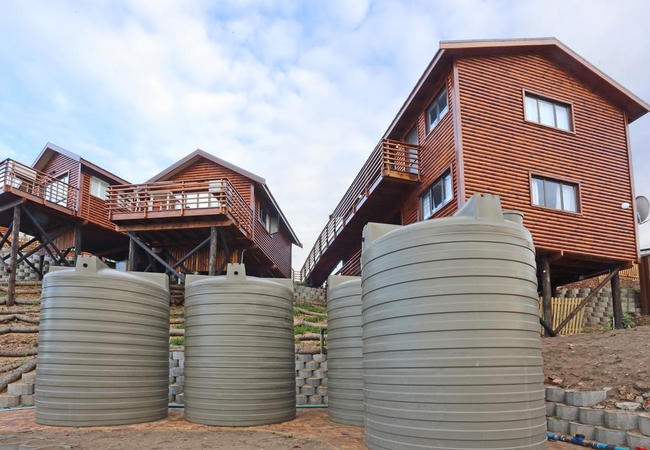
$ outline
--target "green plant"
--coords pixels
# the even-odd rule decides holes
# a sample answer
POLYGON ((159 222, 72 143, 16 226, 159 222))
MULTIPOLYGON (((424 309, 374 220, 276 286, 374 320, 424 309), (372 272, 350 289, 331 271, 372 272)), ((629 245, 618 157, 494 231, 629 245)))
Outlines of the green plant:
POLYGON ((626 329, 630 329, 635 327, 636 325, 634 321, 630 315, 626 312, 623 312, 622 319, 622 323, 624 328, 626 329))
POLYGON ((320 328, 312 326, 305 324, 301 325, 299 325, 294 327, 294 334, 297 335, 304 334, 307 332, 316 333, 320 333, 320 328))
POLYGON ((326 307, 320 307, 307 303, 296 303, 295 306, 302 309, 313 312, 324 314, 326 313, 326 307))
POLYGON ((32 345, 34 347, 38 347, 38 340, 33 340, 32 345))
POLYGON ((179 329, 183 329, 185 328, 185 324, 183 323, 179 323, 181 324, 176 324, 175 323, 174 328, 179 329))
POLYGON ((169 343, 170 341, 170 345, 183 346, 185 341, 185 337, 171 337, 169 343))
POLYGON ((304 316, 303 319, 305 321, 313 323, 318 323, 324 320, 324 317, 308 316, 304 316))
POLYGON ((171 314, 170 317, 173 318, 184 318, 184 313, 177 313, 175 314, 171 314))

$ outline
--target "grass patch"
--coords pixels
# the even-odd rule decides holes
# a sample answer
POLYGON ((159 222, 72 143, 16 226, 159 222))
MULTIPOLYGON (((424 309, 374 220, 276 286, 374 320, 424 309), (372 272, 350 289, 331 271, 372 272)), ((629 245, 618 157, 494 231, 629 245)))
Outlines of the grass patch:
POLYGON ((321 307, 315 306, 311 304, 305 303, 296 303, 295 306, 302 309, 313 312, 324 314, 326 313, 326 307, 321 307))
POLYGON ((606 327, 598 328, 592 328, 583 330, 583 333, 588 334, 594 334, 603 333, 607 332, 612 331, 613 328, 610 326, 606 327))
POLYGON ((185 337, 180 336, 182 337, 171 337, 169 341, 171 346, 172 345, 179 346, 183 346, 185 341, 185 337))
POLYGON ((309 316, 305 316, 303 317, 304 321, 305 321, 313 323, 318 323, 322 321, 326 318, 322 317, 309 316))
POLYGON ((176 329, 183 329, 185 328, 185 324, 183 323, 179 324, 175 324, 174 327, 176 329))
POLYGON ((177 313, 175 314, 171 314, 170 317, 173 318, 184 318, 184 313, 177 313))
POLYGON ((299 325, 294 327, 294 333, 295 335, 304 334, 308 332, 319 334, 320 332, 320 328, 312 326, 305 324, 301 325, 299 325))

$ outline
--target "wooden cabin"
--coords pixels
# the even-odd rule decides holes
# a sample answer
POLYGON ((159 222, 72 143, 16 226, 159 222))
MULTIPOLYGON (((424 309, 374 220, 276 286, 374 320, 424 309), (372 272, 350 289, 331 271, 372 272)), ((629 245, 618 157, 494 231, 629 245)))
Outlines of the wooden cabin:
MULTIPOLYGON (((47 253, 55 263, 67 265, 67 257, 85 252, 117 260, 125 258, 128 250, 128 237, 117 231, 115 225, 110 221, 106 201, 107 190, 110 185, 128 183, 121 178, 61 147, 48 143, 33 164, 29 166, 11 159, 0 162, 0 225, 6 229, 1 235, 0 247, 11 242, 11 253, 0 258, 0 262, 9 273, 11 298, 13 289, 11 285, 15 280, 15 268, 22 260, 32 265, 27 258, 38 251, 43 258, 47 253), (25 242, 13 238, 14 230, 32 237, 25 242)), ((31 268, 43 277, 42 257, 41 266, 31 268)))
POLYGON ((320 286, 339 264, 343 275, 360 275, 361 231, 367 222, 403 224, 451 215, 475 192, 499 195, 504 208, 523 211, 525 225, 532 233, 536 246, 541 286, 549 290, 570 282, 627 267, 638 259, 632 172, 628 124, 647 113, 650 107, 556 39, 542 39, 444 42, 337 206, 309 254, 300 273, 303 281, 320 286))
POLYGON ((110 217, 119 230, 129 234, 131 245, 129 261, 132 270, 169 272, 177 274, 180 279, 187 273, 216 274, 223 272, 228 262, 242 262, 246 264, 247 274, 268 277, 290 277, 292 244, 301 245, 263 178, 201 150, 196 150, 143 184, 130 184, 110 187, 108 192, 110 217))

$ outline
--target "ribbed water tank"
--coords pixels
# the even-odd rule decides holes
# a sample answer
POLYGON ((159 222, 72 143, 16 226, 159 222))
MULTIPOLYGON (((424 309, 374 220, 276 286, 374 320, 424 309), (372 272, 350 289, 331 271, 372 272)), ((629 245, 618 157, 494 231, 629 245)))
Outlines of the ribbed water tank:
POLYGON ((295 356, 293 326, 293 286, 291 280, 271 280, 246 276, 244 265, 229 263, 226 276, 209 277, 201 276, 188 276, 186 280, 185 303, 185 385, 184 389, 185 419, 197 423, 226 426, 250 426, 283 422, 295 418, 295 356))
POLYGON ((364 229, 363 274, 363 346, 366 417, 366 442, 370 449, 546 449, 547 441, 535 255, 531 234, 517 221, 521 216, 507 214, 515 221, 505 220, 498 197, 476 194, 454 217, 431 220, 402 227, 369 225, 364 229))
POLYGON ((364 426, 363 362, 362 345, 361 277, 330 276, 328 280, 327 308, 328 316, 328 394, 329 401, 328 410, 330 420, 340 423, 360 426, 364 426))
POLYGON ((36 385, 36 421, 41 424, 60 426, 106 426, 153 421, 167 417, 169 362, 169 297, 168 278, 161 274, 126 273, 110 269, 95 257, 80 256, 75 268, 54 268, 44 277, 41 304, 36 385))

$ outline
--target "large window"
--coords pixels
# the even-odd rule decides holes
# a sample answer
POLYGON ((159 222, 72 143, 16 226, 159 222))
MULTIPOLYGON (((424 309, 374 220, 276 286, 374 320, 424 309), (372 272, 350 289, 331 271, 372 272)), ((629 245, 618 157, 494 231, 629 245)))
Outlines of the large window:
POLYGON ((453 193, 451 173, 449 169, 440 177, 432 185, 421 197, 421 203, 422 219, 424 220, 430 217, 453 199, 453 193))
POLYGON ((259 216, 258 218, 260 222, 264 227, 269 234, 276 234, 279 230, 279 217, 276 215, 274 216, 270 214, 266 208, 260 204, 259 207, 259 216))
POLYGON ((46 200, 57 204, 63 206, 67 208, 69 175, 66 173, 61 175, 51 182, 47 184, 46 188, 45 197, 46 200))
POLYGON ((100 179, 96 177, 91 176, 90 194, 103 200, 107 200, 107 194, 109 183, 100 179))
POLYGON ((531 193, 533 205, 546 207, 573 212, 578 212, 578 185, 571 183, 536 176, 532 176, 531 181, 531 193))
POLYGON ((525 116, 526 120, 557 128, 568 131, 572 131, 571 116, 571 109, 569 105, 546 99, 527 93, 525 95, 525 116))
POLYGON ((426 118, 427 120, 427 132, 430 132, 442 119, 448 111, 447 96, 447 89, 443 88, 436 98, 427 110, 426 118))

